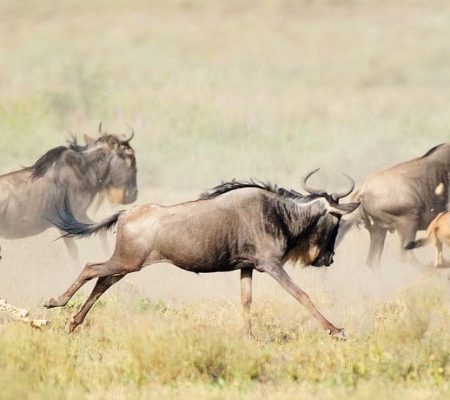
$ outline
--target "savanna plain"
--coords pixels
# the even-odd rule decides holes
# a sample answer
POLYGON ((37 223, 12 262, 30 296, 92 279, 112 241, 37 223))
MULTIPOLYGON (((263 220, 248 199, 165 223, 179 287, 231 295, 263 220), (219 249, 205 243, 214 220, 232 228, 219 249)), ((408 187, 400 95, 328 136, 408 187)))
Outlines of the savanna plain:
MULTIPOLYGON (((236 1, 166 0, 140 1, 0 1, 0 173, 5 173, 34 162, 44 152, 86 132, 94 137, 100 120, 108 132, 127 132, 126 123, 134 127, 140 194, 137 204, 150 202, 169 204, 190 200, 223 180, 256 178, 299 190, 303 173, 321 166, 313 184, 333 191, 347 184, 340 171, 350 174, 359 185, 372 172, 423 154, 434 145, 448 141, 450 130, 450 4, 445 1, 316 1, 264 0, 236 1)), ((0 315, 0 399, 245 399, 279 398, 284 399, 450 399, 450 270, 433 270, 431 247, 416 252, 423 266, 400 260, 397 236, 389 235, 380 269, 370 270, 365 265, 369 237, 364 229, 354 229, 337 249, 334 264, 328 268, 304 268, 288 265, 287 271, 332 322, 346 329, 347 342, 336 342, 322 332, 313 318, 268 276, 255 275, 253 310, 254 338, 244 336, 240 310, 238 273, 194 275, 163 263, 129 276, 105 295, 76 332, 68 334, 64 325, 86 296, 88 288, 61 310, 44 310, 44 300, 65 290, 86 262, 108 258, 96 237, 78 240, 82 261, 78 266, 68 256, 56 230, 34 237, 15 241, 1 240, 0 295, 15 304, 29 308, 35 317, 50 319, 50 326, 38 330, 0 315)), ((114 209, 107 205, 90 214, 97 221, 114 209)), ((110 253, 115 240, 112 232, 109 237, 110 253)))

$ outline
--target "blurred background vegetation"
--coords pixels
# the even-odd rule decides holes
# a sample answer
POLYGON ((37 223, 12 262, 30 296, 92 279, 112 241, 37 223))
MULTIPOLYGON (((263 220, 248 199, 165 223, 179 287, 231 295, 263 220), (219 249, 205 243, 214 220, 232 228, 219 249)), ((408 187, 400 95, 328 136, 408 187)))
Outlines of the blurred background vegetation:
MULTIPOLYGON (((145 198, 159 200, 158 187, 197 192, 224 179, 257 177, 295 186, 306 169, 321 166, 345 171, 360 180, 373 170, 425 152, 430 147, 447 139, 450 131, 448 107, 450 103, 450 3, 443 1, 313 1, 272 0, 250 1, 225 0, 75 1, 0 1, 0 89, 1 171, 31 163, 47 149, 63 143, 70 135, 95 134, 100 120, 110 132, 124 132, 126 122, 135 127, 141 188, 156 189, 145 198)), ((331 174, 325 184, 331 184, 338 178, 331 174)))

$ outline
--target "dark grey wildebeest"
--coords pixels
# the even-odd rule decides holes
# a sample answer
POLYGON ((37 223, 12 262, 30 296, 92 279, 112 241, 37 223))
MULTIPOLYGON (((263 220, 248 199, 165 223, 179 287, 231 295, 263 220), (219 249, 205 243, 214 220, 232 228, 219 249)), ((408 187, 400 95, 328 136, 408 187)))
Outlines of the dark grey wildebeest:
MULTIPOLYGON (((134 151, 130 144, 133 134, 126 139, 112 134, 101 133, 100 137, 95 140, 85 135, 86 145, 82 147, 74 141, 68 146, 57 147, 47 152, 31 166, 0 176, 0 236, 9 239, 29 237, 40 233, 55 225, 51 222, 57 212, 65 207, 65 203, 69 204, 75 218, 86 223, 91 222, 86 213, 97 194, 105 195, 112 203, 128 204, 135 201, 138 193, 136 179, 136 161, 134 151)), ((76 258, 77 252, 73 239, 67 238, 65 242, 71 255, 76 258)))
POLYGON ((358 203, 338 204, 338 199, 350 193, 331 195, 324 192, 304 196, 294 191, 257 183, 241 183, 235 181, 218 186, 195 201, 169 206, 150 204, 134 208, 130 211, 116 214, 101 223, 93 225, 80 224, 72 217, 67 209, 54 223, 74 236, 85 236, 109 228, 118 222, 115 251, 107 262, 87 264, 79 276, 66 292, 57 298, 50 298, 45 306, 50 308, 64 306, 69 300, 85 283, 94 278, 99 278, 91 294, 81 309, 71 320, 68 330, 73 331, 82 322, 97 299, 111 286, 128 274, 154 263, 167 262, 186 270, 198 273, 241 270, 241 296, 247 332, 251 333, 250 316, 250 307, 252 296, 252 271, 266 272, 311 312, 325 330, 337 338, 345 338, 343 331, 332 324, 318 311, 307 294, 294 283, 282 267, 288 261, 301 261, 304 265, 329 266, 333 261, 335 240, 341 216, 351 212, 357 207, 358 203))
POLYGON ((342 221, 338 241, 354 223, 361 222, 369 232, 370 238, 370 247, 367 259, 368 266, 378 266, 384 247, 387 231, 397 232, 400 239, 400 246, 402 253, 406 244, 414 240, 418 230, 425 230, 433 219, 441 212, 445 211, 447 206, 450 165, 450 144, 441 144, 431 149, 421 157, 396 165, 390 168, 374 174, 365 181, 360 190, 355 193, 353 200, 361 203, 361 207, 346 221, 342 221))

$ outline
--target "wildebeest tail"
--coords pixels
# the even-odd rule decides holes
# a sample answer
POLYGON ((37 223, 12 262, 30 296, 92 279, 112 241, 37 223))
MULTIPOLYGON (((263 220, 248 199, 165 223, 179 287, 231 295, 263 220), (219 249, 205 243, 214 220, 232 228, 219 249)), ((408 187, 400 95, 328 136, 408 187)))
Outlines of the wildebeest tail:
POLYGON ((55 214, 50 218, 48 218, 56 227, 66 233, 61 236, 64 237, 86 237, 99 232, 103 230, 106 231, 112 228, 117 222, 120 216, 124 211, 120 211, 110 216, 104 220, 98 223, 85 223, 77 220, 73 214, 70 207, 67 196, 66 196, 62 210, 57 210, 55 214))

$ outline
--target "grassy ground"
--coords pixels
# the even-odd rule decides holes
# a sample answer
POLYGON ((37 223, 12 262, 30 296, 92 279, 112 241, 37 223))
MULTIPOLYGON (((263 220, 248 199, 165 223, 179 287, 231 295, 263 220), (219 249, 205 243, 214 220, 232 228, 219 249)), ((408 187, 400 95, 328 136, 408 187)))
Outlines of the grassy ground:
MULTIPOLYGON (((303 172, 318 166, 326 167, 319 183, 333 190, 343 183, 336 171, 344 170, 360 183, 370 172, 418 155, 438 143, 448 141, 450 130, 450 55, 450 4, 445 1, 414 1, 238 0, 64 1, 0 1, 0 173, 29 164, 48 149, 65 142, 72 134, 95 133, 101 119, 105 128, 120 133, 128 122, 135 128, 141 202, 151 201, 167 203, 189 199, 223 179, 257 177, 298 189, 303 172)), ((124 287, 108 295, 75 336, 66 335, 64 325, 73 309, 47 314, 53 321, 48 329, 36 331, 15 323, 0 326, 0 398, 118 398, 337 398, 433 399, 450 397, 449 287, 445 275, 414 284, 388 257, 383 261, 386 272, 382 278, 345 268, 362 264, 367 245, 361 232, 358 240, 345 243, 329 273, 341 275, 343 280, 332 289, 318 279, 310 281, 306 272, 297 274, 320 307, 350 334, 346 344, 331 341, 296 303, 282 303, 285 295, 261 284, 254 314, 256 341, 242 337, 239 310, 235 300, 220 302, 220 285, 204 284, 179 272, 143 272, 132 279, 134 296, 124 287), (168 290, 177 299, 185 299, 186 287, 195 294, 188 302, 157 303, 168 290), (367 296, 367 290, 375 279, 387 295, 367 296), (152 294, 149 301, 139 299, 146 284, 152 294)), ((0 273, 1 295, 33 308, 35 314, 44 313, 35 305, 62 290, 76 275, 60 265, 68 262, 62 246, 52 243, 54 236, 1 243, 5 256, 0 273)), ((82 258, 98 255, 98 242, 82 241, 82 258)))
POLYGON ((450 394, 450 348, 448 294, 444 285, 428 281, 415 288, 404 291, 391 300, 361 307, 347 305, 344 318, 350 338, 347 342, 337 342, 320 332, 309 316, 278 301, 270 301, 256 305, 254 315, 254 340, 243 336, 239 311, 229 304, 218 301, 192 303, 170 308, 162 302, 126 298, 116 296, 98 306, 87 323, 74 335, 66 335, 64 325, 78 303, 76 299, 68 309, 53 314, 52 327, 41 331, 24 328, 20 323, 5 325, 0 331, 1 373, 0 378, 1 398, 119 398, 256 398, 270 397, 295 398, 333 398, 342 395, 352 398, 390 398, 443 399, 450 394), (363 330, 360 324, 362 319, 367 319, 368 309, 371 315, 363 330))

